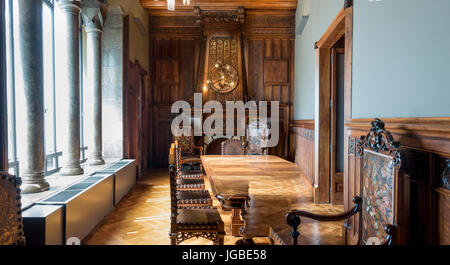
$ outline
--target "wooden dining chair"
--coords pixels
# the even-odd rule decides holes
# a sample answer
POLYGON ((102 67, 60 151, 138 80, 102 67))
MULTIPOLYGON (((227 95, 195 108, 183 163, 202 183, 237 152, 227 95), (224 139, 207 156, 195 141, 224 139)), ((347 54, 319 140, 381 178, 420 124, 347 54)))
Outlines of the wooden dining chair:
POLYGON ((397 196, 399 170, 401 165, 401 156, 399 143, 393 141, 393 137, 385 128, 384 124, 381 120, 377 119, 371 123, 371 128, 367 136, 362 137, 356 141, 356 154, 360 157, 361 165, 361 178, 362 182, 360 196, 353 197, 354 207, 347 212, 337 215, 320 215, 305 211, 297 210, 290 211, 286 216, 287 223, 292 229, 290 232, 291 240, 286 239, 288 235, 285 230, 284 232, 271 231, 272 236, 272 240, 297 245, 300 234, 298 228, 301 223, 301 218, 304 217, 319 221, 335 221, 346 220, 359 212, 359 235, 358 244, 374 244, 390 245, 395 242, 395 234, 397 230, 398 208, 398 200, 397 196))
POLYGON ((267 131, 263 129, 258 127, 258 122, 252 122, 254 123, 250 123, 247 127, 247 132, 246 134, 247 136, 245 148, 245 153, 248 155, 267 155, 268 153, 268 148, 264 146, 267 139, 266 132, 267 131))
POLYGON ((181 192, 177 189, 176 168, 173 164, 169 168, 170 182, 171 202, 170 237, 172 245, 177 245, 186 240, 192 238, 197 238, 202 237, 212 241, 216 245, 224 245, 224 235, 225 237, 224 223, 217 209, 211 206, 191 207, 186 207, 179 204, 178 193, 181 192))
POLYGON ((178 143, 178 148, 180 163, 180 165, 184 165, 192 169, 198 168, 201 164, 200 156, 203 155, 203 146, 199 146, 195 145, 194 140, 193 131, 190 136, 180 135, 182 136, 174 136, 174 141, 178 143))
POLYGON ((245 153, 245 149, 244 145, 240 140, 234 139, 230 139, 221 143, 222 147, 222 155, 244 155, 245 153))
POLYGON ((21 196, 20 191, 21 179, 5 172, 0 172, 0 245, 24 245, 25 241, 22 218, 21 207, 21 196))
MULTIPOLYGON (((212 206, 212 200, 210 194, 207 190, 203 189, 204 185, 198 186, 194 189, 187 189, 184 184, 186 183, 182 183, 176 187, 180 189, 177 194, 178 205, 183 206, 212 206)), ((177 169, 177 165, 176 163, 177 159, 175 157, 175 142, 171 147, 169 158, 169 164, 177 169)), ((176 175, 176 180, 181 179, 177 173, 176 175)), ((200 181, 201 185, 205 182, 200 181)))
POLYGON ((201 170, 182 170, 182 163, 179 146, 177 140, 174 144, 175 152, 176 173, 177 185, 178 190, 204 190, 205 188, 204 175, 201 168, 201 170))

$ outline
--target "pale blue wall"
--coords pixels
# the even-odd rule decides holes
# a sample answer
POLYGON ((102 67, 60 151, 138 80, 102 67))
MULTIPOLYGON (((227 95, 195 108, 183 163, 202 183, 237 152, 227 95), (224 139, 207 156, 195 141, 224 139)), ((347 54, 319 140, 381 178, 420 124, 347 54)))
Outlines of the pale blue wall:
MULTIPOLYGON (((395 117, 429 117, 450 116, 450 0, 384 0, 380 1, 358 0, 354 2, 353 85, 352 118, 395 117)), ((295 88, 294 119, 314 119, 314 68, 315 62, 313 45, 323 34, 343 5, 344 0, 311 0, 310 18, 302 35, 296 35, 295 52, 295 88)), ((299 14, 303 0, 299 0, 299 14)), ((298 15, 297 24, 301 21, 298 15)))
MULTIPOLYGON (((370 2, 366 0, 354 1, 353 85, 352 102, 353 118, 390 117, 417 117, 450 116, 450 0, 384 0, 380 2, 370 2)), ((306 73, 299 72, 300 78, 306 73)))
MULTIPOLYGON (((311 6, 310 16, 302 35, 296 34, 295 45, 295 90, 294 113, 294 119, 298 120, 309 119, 314 119, 314 98, 315 58, 314 43, 318 41, 343 6, 344 0, 310 0, 311 6)), ((303 0, 299 0, 296 25, 298 26, 300 19, 299 13, 302 7, 303 0)))

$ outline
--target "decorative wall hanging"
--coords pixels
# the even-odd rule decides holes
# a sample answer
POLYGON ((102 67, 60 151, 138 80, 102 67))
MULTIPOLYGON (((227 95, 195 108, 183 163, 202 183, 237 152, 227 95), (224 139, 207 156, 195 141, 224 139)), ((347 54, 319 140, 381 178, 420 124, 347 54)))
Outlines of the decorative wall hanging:
POLYGON ((232 66, 228 64, 219 61, 214 64, 214 66, 209 70, 209 74, 207 82, 208 86, 215 91, 219 93, 228 93, 232 91, 236 88, 239 81, 238 71, 232 66))
POLYGON ((240 93, 237 88, 240 87, 240 83, 239 47, 239 41, 233 36, 228 37, 210 37, 208 43, 208 58, 206 66, 207 72, 205 81, 209 91, 209 99, 214 99, 223 102, 227 100, 240 100, 241 98, 240 93))

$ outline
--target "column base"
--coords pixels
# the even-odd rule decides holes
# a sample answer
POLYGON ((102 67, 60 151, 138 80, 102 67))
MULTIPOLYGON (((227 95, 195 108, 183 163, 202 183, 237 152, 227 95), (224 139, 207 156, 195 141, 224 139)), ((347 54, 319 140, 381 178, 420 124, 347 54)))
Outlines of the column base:
POLYGON ((80 167, 76 168, 63 167, 60 172, 60 175, 65 176, 77 175, 81 175, 84 174, 84 170, 80 167))
POLYGON ((92 166, 99 165, 104 165, 105 163, 104 159, 100 158, 88 158, 87 162, 89 166, 90 165, 92 166))
POLYGON ((48 190, 49 188, 49 184, 44 180, 43 182, 39 183, 22 183, 21 188, 21 193, 25 194, 42 192, 48 190))

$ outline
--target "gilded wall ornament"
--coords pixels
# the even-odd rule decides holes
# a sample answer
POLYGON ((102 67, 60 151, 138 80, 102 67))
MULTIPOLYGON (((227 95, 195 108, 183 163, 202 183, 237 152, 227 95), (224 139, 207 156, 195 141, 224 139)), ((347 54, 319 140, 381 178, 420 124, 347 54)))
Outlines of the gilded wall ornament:
POLYGON ((232 91, 237 87, 239 80, 238 73, 236 69, 232 66, 228 64, 222 63, 221 61, 217 61, 210 69, 207 82, 208 86, 216 92, 221 93, 228 93, 232 91))

